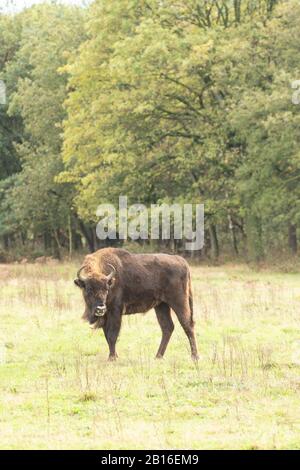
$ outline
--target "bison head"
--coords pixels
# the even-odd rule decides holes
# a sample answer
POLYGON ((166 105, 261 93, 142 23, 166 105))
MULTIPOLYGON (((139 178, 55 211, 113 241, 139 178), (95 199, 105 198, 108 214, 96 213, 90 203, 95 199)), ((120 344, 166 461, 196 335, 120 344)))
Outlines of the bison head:
POLYGON ((107 300, 110 288, 111 288, 114 282, 115 269, 112 265, 108 265, 112 270, 109 275, 99 274, 95 274, 83 277, 81 273, 85 268, 85 265, 77 272, 77 277, 74 281, 75 284, 82 289, 84 300, 85 300, 86 308, 83 318, 89 321, 90 324, 99 327, 103 326, 107 307, 107 300))

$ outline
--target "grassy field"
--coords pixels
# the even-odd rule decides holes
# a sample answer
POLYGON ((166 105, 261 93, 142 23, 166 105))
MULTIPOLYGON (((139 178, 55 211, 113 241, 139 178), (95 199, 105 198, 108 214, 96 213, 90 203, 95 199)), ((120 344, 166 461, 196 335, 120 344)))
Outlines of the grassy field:
POLYGON ((235 266, 220 268, 197 267, 192 269, 195 301, 196 332, 201 356, 198 367, 190 359, 187 339, 176 319, 174 333, 163 361, 156 361, 154 357, 160 340, 160 331, 154 312, 125 318, 118 346, 119 362, 107 363, 108 349, 102 332, 93 332, 81 319, 83 304, 80 291, 73 285, 75 264, 62 264, 58 266, 21 265, 0 265, 0 449, 296 449, 300 449, 300 274, 252 273, 247 267, 235 266))

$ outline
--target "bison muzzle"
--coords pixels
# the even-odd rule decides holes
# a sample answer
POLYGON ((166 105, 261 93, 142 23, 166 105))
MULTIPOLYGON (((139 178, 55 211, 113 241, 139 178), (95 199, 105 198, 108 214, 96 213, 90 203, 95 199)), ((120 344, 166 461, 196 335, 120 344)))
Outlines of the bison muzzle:
POLYGON ((109 347, 109 360, 117 359, 116 344, 120 332, 122 316, 137 313, 144 313, 154 307, 162 332, 162 339, 156 357, 162 359, 174 328, 171 311, 174 311, 189 340, 192 358, 198 360, 198 355, 194 331, 193 308, 193 300, 191 286, 191 278, 188 263, 181 257, 176 255, 158 254, 132 254, 126 250, 115 248, 105 248, 86 256, 74 282, 82 290, 86 308, 83 317, 94 328, 102 328, 109 347))

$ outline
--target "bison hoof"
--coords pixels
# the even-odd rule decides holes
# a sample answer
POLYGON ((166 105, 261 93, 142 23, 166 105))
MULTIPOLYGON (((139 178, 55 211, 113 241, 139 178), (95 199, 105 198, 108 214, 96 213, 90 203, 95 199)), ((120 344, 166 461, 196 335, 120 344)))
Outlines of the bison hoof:
POLYGON ((163 359, 163 355, 159 354, 157 354, 155 358, 159 360, 163 359))
POLYGON ((192 356, 192 360, 196 362, 200 361, 199 360, 199 355, 197 354, 193 355, 192 356))
POLYGON ((111 362, 112 362, 116 361, 116 360, 118 356, 116 355, 111 355, 108 357, 108 361, 111 362))

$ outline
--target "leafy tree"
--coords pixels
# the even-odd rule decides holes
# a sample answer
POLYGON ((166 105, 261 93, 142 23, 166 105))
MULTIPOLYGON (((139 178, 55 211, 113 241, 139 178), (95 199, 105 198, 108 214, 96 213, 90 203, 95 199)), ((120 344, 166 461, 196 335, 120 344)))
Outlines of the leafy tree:
POLYGON ((300 78, 297 40, 300 8, 296 0, 172 0, 95 0, 88 9, 74 8, 54 4, 37 6, 14 16, 0 15, 0 39, 3 45, 0 55, 0 76, 7 84, 9 103, 0 109, 0 234, 25 242, 44 239, 45 248, 54 246, 58 256, 63 246, 71 248, 82 233, 93 251, 97 246, 94 230, 97 206, 103 202, 117 203, 120 194, 127 195, 130 201, 148 204, 160 202, 204 202, 206 210, 206 253, 217 258, 221 247, 259 259, 275 251, 296 253, 299 222, 299 155, 298 148, 299 106, 292 103, 291 83, 300 78))
MULTIPOLYGON (((1 103, 0 106, 0 205, 3 200, 6 192, 10 187, 14 178, 13 175, 19 171, 21 167, 18 155, 13 142, 20 142, 22 135, 22 122, 19 116, 10 117, 7 113, 8 103, 1 103)), ((0 13, 0 41, 1 45, 0 56, 0 79, 4 85, 5 97, 9 95, 14 85, 5 72, 7 66, 14 58, 19 46, 20 36, 20 21, 16 20, 9 16, 0 13)), ((2 236, 6 247, 8 244, 8 234, 15 230, 15 225, 8 223, 7 211, 3 209, 0 212, 0 236, 2 236)))
MULTIPOLYGON (((149 203, 159 200, 205 201, 210 240, 215 256, 219 253, 216 224, 229 220, 233 231, 233 214, 238 218, 237 199, 234 189, 234 175, 240 161, 240 145, 236 143, 228 118, 228 113, 236 103, 236 87, 246 85, 237 72, 241 49, 246 63, 251 58, 251 30, 255 24, 265 25, 275 2, 205 2, 135 2, 105 2, 95 2, 89 24, 90 39, 81 46, 79 58, 67 68, 71 75, 70 85, 76 90, 69 97, 67 103, 69 115, 65 125, 64 158, 67 170, 60 178, 76 183, 78 192, 77 203, 79 212, 83 218, 95 218, 96 205, 109 196, 110 200, 117 198, 121 190, 133 200, 149 203)), ((233 233, 234 247, 237 252, 236 237, 233 233)))
MULTIPOLYGON (((299 190, 300 167, 299 152, 299 136, 297 130, 299 128, 300 108, 292 103, 292 82, 300 75, 297 46, 295 40, 298 33, 298 26, 300 18, 300 9, 297 2, 290 2, 282 5, 278 8, 276 17, 269 22, 267 32, 262 32, 255 45, 254 52, 257 58, 254 73, 257 79, 249 83, 247 89, 243 90, 240 104, 233 114, 233 121, 246 149, 244 159, 237 175, 242 208, 248 221, 249 244, 256 257, 260 257, 271 248, 278 250, 287 245, 295 253, 297 249, 297 227, 300 221, 299 190)), ((244 63, 243 68, 248 66, 244 63)))
POLYGON ((69 236, 66 232, 66 221, 73 225, 72 203, 73 193, 68 184, 62 185, 55 182, 56 175, 62 170, 61 149, 62 144, 61 125, 65 115, 63 104, 67 91, 67 76, 59 72, 59 68, 65 64, 68 58, 77 48, 84 36, 83 25, 84 14, 81 9, 56 5, 38 5, 20 14, 21 32, 19 47, 12 61, 6 66, 6 76, 16 84, 10 96, 8 112, 12 119, 21 116, 24 127, 24 131, 20 142, 15 142, 18 155, 22 163, 22 169, 14 181, 14 186, 7 194, 9 204, 19 222, 20 230, 34 237, 44 236, 46 248, 53 238, 55 242, 56 255, 60 256, 61 243, 69 236))

